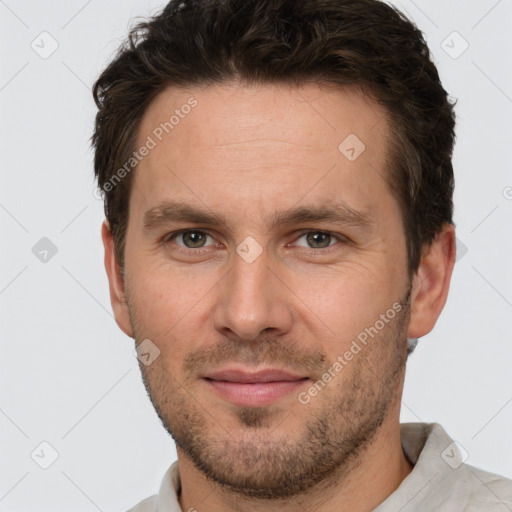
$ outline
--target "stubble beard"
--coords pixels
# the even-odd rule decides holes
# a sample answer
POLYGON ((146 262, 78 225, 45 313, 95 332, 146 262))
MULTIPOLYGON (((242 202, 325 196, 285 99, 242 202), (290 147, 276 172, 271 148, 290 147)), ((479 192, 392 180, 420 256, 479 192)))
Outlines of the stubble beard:
MULTIPOLYGON (((374 439, 401 389, 407 356, 407 329, 410 312, 411 286, 401 301, 402 309, 388 325, 363 348, 340 374, 307 405, 301 405, 290 412, 272 407, 229 407, 230 412, 237 418, 237 427, 229 429, 223 423, 223 418, 208 412, 199 404, 201 397, 194 397, 192 381, 179 383, 164 366, 161 357, 147 367, 139 363, 144 384, 151 401, 164 427, 175 441, 177 446, 207 478, 238 497, 263 500, 284 500, 304 493, 315 487, 327 488, 338 483, 358 465, 365 450, 374 439), (279 426, 290 415, 299 416, 295 432, 279 432, 279 426), (349 368, 349 378, 344 378, 349 368)), ((307 361, 292 348, 283 346, 279 340, 271 339, 254 346, 244 345, 243 355, 231 341, 215 353, 215 361, 259 361, 269 363, 280 361, 307 361), (222 354, 242 355, 222 360, 222 354), (257 347, 255 352, 246 352, 257 347)), ((137 343, 143 340, 134 307, 130 307, 130 318, 137 343)), ((193 357, 189 361, 206 361, 204 357, 193 357)), ((317 363, 325 365, 325 358, 318 356, 317 363)))

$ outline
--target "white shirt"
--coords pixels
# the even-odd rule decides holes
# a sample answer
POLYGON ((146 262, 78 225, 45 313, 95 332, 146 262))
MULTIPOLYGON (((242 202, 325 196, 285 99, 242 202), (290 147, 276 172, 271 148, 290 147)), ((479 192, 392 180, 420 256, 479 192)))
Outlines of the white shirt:
MULTIPOLYGON (((512 480, 478 469, 462 462, 464 457, 458 447, 438 423, 405 423, 401 426, 401 439, 404 452, 414 467, 412 471, 392 494, 372 511, 376 512, 512 512, 512 480)), ((174 462, 165 473, 158 495, 151 496, 127 512, 182 512, 178 502, 177 493, 181 486, 178 462, 174 462)))

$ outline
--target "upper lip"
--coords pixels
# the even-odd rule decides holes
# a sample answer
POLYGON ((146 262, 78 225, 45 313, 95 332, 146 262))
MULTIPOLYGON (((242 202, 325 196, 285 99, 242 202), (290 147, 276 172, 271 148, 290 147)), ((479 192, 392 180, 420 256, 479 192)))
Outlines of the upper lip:
POLYGON ((266 369, 257 371, 253 371, 238 369, 224 369, 205 375, 205 378, 218 381, 224 381, 244 383, 258 383, 282 381, 293 381, 305 379, 307 377, 293 373, 293 372, 281 369, 266 369))

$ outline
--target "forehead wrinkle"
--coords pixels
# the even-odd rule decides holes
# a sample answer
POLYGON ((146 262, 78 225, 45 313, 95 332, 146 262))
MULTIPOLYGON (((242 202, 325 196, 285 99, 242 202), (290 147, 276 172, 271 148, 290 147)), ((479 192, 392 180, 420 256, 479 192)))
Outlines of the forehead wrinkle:
POLYGON ((255 142, 271 143, 289 145, 303 147, 314 147, 311 145, 309 145, 287 141, 274 139, 250 139, 246 140, 226 143, 210 144, 206 145, 206 147, 221 147, 238 145, 242 145, 255 142))

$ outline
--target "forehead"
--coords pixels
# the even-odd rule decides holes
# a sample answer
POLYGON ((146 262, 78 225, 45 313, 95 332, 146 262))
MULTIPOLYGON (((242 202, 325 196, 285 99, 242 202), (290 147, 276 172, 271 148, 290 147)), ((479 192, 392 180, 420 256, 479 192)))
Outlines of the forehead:
POLYGON ((386 111, 372 99, 354 86, 336 87, 332 84, 309 83, 298 86, 282 84, 249 85, 235 82, 204 87, 179 88, 169 87, 156 96, 144 114, 139 131, 139 143, 146 135, 154 132, 156 138, 173 138, 176 144, 184 145, 186 137, 193 133, 195 139, 188 143, 195 145, 220 147, 225 144, 245 143, 248 137, 258 134, 278 142, 314 147, 332 145, 336 149, 342 135, 356 134, 361 139, 375 144, 386 127, 386 111), (371 134, 379 124, 381 129, 371 134))
POLYGON ((286 202, 286 191, 292 203, 307 195, 310 201, 333 199, 341 193, 352 200, 352 206, 367 211, 375 202, 376 188, 385 189, 386 136, 388 129, 386 113, 381 106, 354 87, 335 88, 308 83, 299 87, 281 84, 247 85, 232 83, 182 89, 168 87, 154 99, 143 116, 138 132, 137 147, 142 147, 151 139, 152 148, 138 165, 134 185, 143 197, 157 201, 166 199, 171 188, 181 200, 188 196, 212 206, 227 207, 226 197, 251 198, 251 202, 265 203, 286 202))

